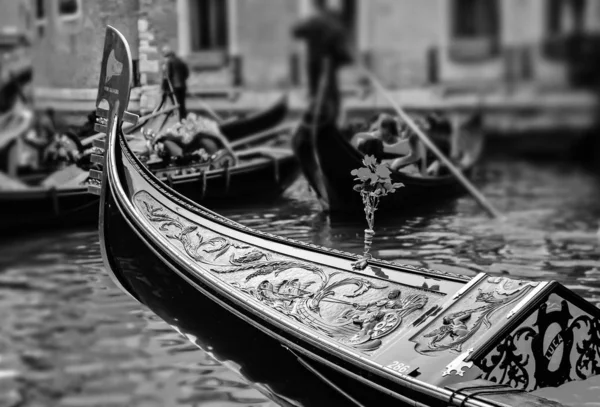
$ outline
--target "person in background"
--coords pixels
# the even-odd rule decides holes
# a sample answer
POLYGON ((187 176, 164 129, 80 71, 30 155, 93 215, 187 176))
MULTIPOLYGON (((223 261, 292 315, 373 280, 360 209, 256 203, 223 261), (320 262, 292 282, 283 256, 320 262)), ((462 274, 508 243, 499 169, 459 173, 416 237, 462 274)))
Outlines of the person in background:
POLYGON ((366 155, 373 155, 380 161, 389 158, 397 157, 389 165, 394 172, 403 169, 410 169, 411 172, 418 171, 418 168, 406 168, 412 165, 418 166, 423 156, 423 152, 417 135, 404 123, 400 124, 397 119, 385 113, 378 116, 371 124, 367 132, 358 133, 351 139, 351 143, 357 150, 366 155))
POLYGON ((175 54, 168 45, 163 47, 162 51, 165 62, 163 68, 164 79, 163 82, 163 90, 166 94, 173 92, 179 106, 180 119, 183 119, 187 117, 186 101, 187 87, 187 80, 189 76, 189 69, 186 63, 175 54))
POLYGON ((337 118, 340 102, 340 93, 338 84, 337 73, 341 67, 352 62, 352 54, 348 46, 348 35, 340 17, 326 6, 326 0, 313 0, 314 14, 296 23, 291 31, 294 38, 304 40, 307 45, 307 73, 309 89, 309 96, 312 103, 317 99, 322 78, 326 75, 327 85, 324 91, 324 103, 331 103, 337 118))
POLYGON ((377 118, 371 125, 367 131, 358 133, 353 136, 351 140, 352 146, 365 155, 373 155, 380 161, 384 159, 386 147, 392 146, 398 143, 400 139, 400 135, 396 120, 388 114, 380 114, 377 118))

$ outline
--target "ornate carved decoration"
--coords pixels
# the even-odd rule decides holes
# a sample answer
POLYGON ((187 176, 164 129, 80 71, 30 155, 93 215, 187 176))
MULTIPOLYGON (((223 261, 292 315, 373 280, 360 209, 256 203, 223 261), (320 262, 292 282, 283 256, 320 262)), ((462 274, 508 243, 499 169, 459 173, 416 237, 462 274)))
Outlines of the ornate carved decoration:
POLYGON ((460 353, 465 343, 472 343, 485 332, 481 327, 492 328, 492 318, 509 305, 523 298, 537 283, 512 280, 504 278, 490 277, 474 291, 462 297, 459 301, 444 312, 432 327, 417 335, 412 340, 417 343, 414 350, 422 354, 435 354, 436 352, 449 350, 460 353))
POLYGON ((444 297, 443 293, 431 289, 406 286, 356 274, 317 266, 292 257, 260 249, 218 234, 204 227, 196 225, 165 208, 145 192, 140 192, 134 199, 137 206, 163 236, 174 241, 186 255, 204 270, 265 305, 276 310, 294 320, 346 345, 366 352, 376 350, 382 345, 384 338, 404 326, 408 326, 425 311, 425 305, 436 302, 444 297))
MULTIPOLYGON (((125 142, 121 139, 121 149, 127 160, 132 166, 136 168, 138 173, 158 191, 166 196, 177 205, 193 213, 210 220, 238 230, 272 240, 307 249, 317 250, 337 255, 347 256, 356 261, 359 257, 354 253, 346 252, 341 250, 329 248, 276 235, 247 227, 220 215, 205 210, 201 207, 192 205, 182 200, 173 194, 159 182, 148 176, 127 149, 125 142)), ((406 264, 400 264, 390 261, 378 259, 369 262, 373 265, 386 265, 392 267, 428 274, 432 276, 444 276, 456 280, 467 282, 471 279, 463 275, 406 264)))

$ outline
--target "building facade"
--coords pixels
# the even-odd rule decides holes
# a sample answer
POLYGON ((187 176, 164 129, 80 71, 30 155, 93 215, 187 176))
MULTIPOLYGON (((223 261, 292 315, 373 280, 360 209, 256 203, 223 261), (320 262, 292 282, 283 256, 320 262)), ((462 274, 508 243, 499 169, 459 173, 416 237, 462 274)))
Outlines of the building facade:
MULTIPOLYGON (((304 81, 302 65, 303 48, 290 37, 290 28, 294 22, 310 13, 311 0, 35 0, 32 5, 35 15, 35 86, 42 89, 92 89, 96 88, 105 26, 110 24, 122 31, 129 40, 135 62, 137 84, 144 86, 159 83, 161 76, 160 48, 167 43, 188 62, 192 70, 189 87, 204 90, 238 88, 257 90, 301 86, 304 81)), ((572 83, 571 38, 575 35, 594 37, 600 30, 600 1, 594 0, 328 0, 331 6, 339 10, 349 30, 357 55, 391 89, 445 86, 450 88, 495 87, 525 83, 536 86, 567 87, 572 83)), ((343 85, 348 88, 357 86, 361 77, 352 67, 343 72, 343 85)), ((594 41, 589 39, 588 51, 595 48, 594 41)))

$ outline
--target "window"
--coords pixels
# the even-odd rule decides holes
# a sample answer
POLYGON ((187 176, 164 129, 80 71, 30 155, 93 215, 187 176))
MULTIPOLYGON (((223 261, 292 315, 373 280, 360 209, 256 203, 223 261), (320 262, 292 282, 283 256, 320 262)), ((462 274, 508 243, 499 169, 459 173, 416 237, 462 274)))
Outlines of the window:
POLYGON ((452 34, 454 38, 469 38, 492 37, 498 37, 499 33, 499 15, 498 2, 494 0, 453 0, 452 14, 452 34))
POLYGON ((227 5, 227 0, 190 0, 191 38, 191 48, 192 52, 212 51, 226 51, 228 40, 227 5))
POLYGON ((35 0, 34 4, 35 10, 34 9, 35 19, 35 23, 38 37, 43 37, 45 32, 45 28, 47 21, 46 15, 45 0, 35 0))
POLYGON ((79 7, 78 0, 59 0, 58 3, 58 7, 59 15, 63 16, 67 16, 77 14, 79 11, 79 7))
POLYGON ((70 19, 79 17, 80 11, 80 0, 58 0, 58 14, 64 19, 70 19))
POLYGON ((563 34, 575 31, 580 32, 584 30, 584 20, 586 5, 586 0, 546 0, 548 1, 547 5, 546 24, 547 33, 551 36, 563 34))
POLYGON ((564 60, 569 53, 577 52, 584 42, 577 37, 585 31, 585 24, 586 0, 547 0, 546 15, 546 27, 547 37, 543 45, 543 54, 548 58, 554 60, 564 60))
POLYGON ((35 12, 36 20, 40 21, 41 20, 45 20, 46 16, 45 4, 45 0, 35 0, 35 12))
POLYGON ((486 59, 499 55, 500 19, 500 13, 498 0, 452 0, 451 15, 451 33, 452 39, 449 51, 450 57, 456 60, 469 61, 477 61, 486 59))

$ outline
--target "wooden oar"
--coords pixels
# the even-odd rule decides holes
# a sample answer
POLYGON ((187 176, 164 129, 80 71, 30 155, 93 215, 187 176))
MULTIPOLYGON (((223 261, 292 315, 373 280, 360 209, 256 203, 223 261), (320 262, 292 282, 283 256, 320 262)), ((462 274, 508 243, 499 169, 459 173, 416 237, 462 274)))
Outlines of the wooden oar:
POLYGON ((503 219, 504 218, 491 204, 475 186, 471 184, 458 168, 455 167, 452 163, 435 145, 423 132, 415 123, 411 117, 400 107, 379 81, 366 67, 359 65, 365 74, 379 91, 391 104, 397 113, 417 135, 421 140, 453 174, 464 186, 477 201, 483 207, 495 218, 503 219))
POLYGON ((233 149, 240 148, 245 145, 266 139, 270 138, 275 137, 282 132, 293 128, 298 124, 295 122, 290 122, 282 124, 274 129, 271 129, 239 139, 230 143, 233 149))
POLYGON ((203 101, 201 97, 198 98, 198 99, 200 103, 204 110, 208 112, 219 124, 223 124, 224 123, 224 119, 210 107, 207 103, 203 101))

